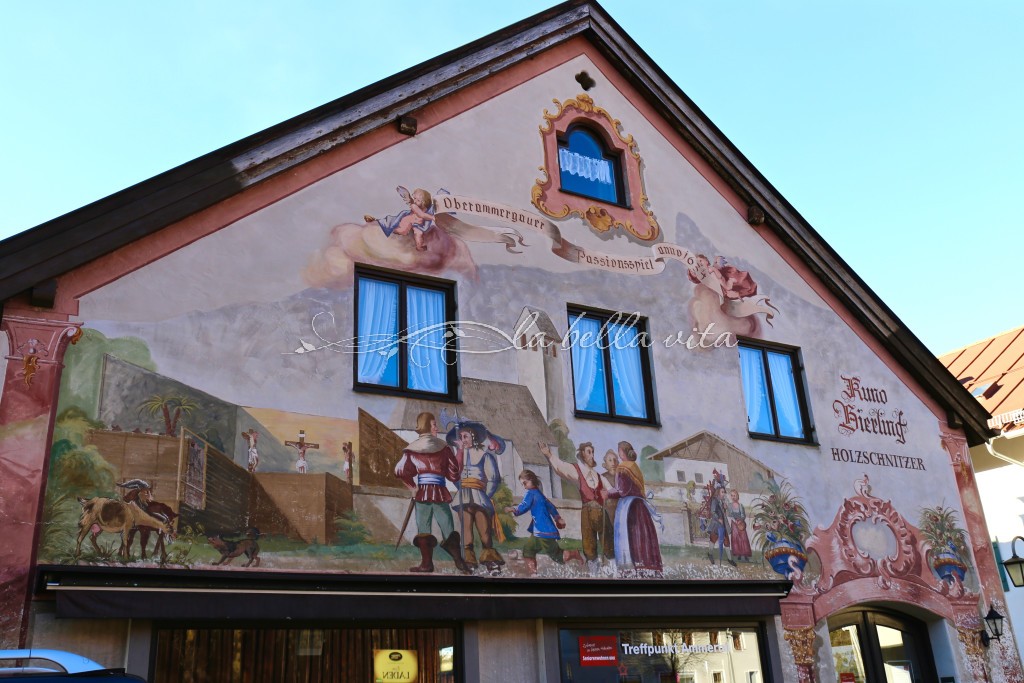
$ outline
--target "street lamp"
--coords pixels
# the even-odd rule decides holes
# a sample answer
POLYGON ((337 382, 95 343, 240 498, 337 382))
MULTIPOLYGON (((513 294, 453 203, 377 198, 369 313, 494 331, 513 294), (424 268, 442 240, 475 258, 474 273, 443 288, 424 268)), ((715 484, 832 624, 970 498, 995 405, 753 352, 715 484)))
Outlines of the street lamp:
POLYGON ((1015 549, 1015 544, 1017 540, 1024 541, 1024 537, 1016 536, 1011 542, 1011 547, 1012 557, 1004 561, 1003 565, 1014 587, 1024 587, 1024 559, 1018 556, 1015 549))
POLYGON ((999 640, 1003 632, 1003 623, 1004 617, 999 613, 990 604, 990 609, 988 613, 984 618, 985 628, 979 631, 979 637, 983 646, 987 648, 991 640, 999 640))

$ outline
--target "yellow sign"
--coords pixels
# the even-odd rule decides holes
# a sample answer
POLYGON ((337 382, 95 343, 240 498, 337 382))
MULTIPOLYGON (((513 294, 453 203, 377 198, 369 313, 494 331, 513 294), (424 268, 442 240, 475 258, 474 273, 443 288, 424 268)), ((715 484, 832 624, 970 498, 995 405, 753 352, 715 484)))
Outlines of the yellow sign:
POLYGON ((417 652, 413 650, 374 650, 374 683, 386 683, 390 681, 409 683, 416 683, 418 676, 417 652))

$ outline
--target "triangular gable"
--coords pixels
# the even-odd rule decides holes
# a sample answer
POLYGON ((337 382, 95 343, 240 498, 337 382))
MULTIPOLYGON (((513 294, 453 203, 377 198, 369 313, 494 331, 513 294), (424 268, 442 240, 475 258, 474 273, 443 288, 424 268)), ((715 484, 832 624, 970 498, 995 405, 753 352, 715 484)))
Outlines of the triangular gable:
POLYGON ((972 443, 980 442, 989 434, 984 411, 864 283, 664 73, 596 3, 572 0, 139 184, 3 242, 0 252, 0 296, 8 301, 4 312, 47 301, 53 293, 52 279, 61 278, 56 297, 57 311, 72 311, 75 298, 103 284, 108 273, 133 259, 109 259, 118 250, 143 246, 149 256, 134 261, 141 263, 173 250, 241 217, 256 204, 269 204, 337 169, 329 160, 340 151, 349 156, 365 155, 406 139, 395 123, 403 114, 418 113, 420 126, 430 126, 439 100, 474 87, 501 87, 497 75, 585 38, 622 79, 638 93, 693 150, 693 163, 762 237, 794 265, 819 278, 809 284, 835 309, 849 312, 848 320, 865 342, 893 366, 906 384, 922 386, 935 413, 946 417, 953 428, 963 427, 972 443), (173 223, 181 227, 172 235, 159 232, 173 223), (247 202, 235 201, 245 193, 247 202))

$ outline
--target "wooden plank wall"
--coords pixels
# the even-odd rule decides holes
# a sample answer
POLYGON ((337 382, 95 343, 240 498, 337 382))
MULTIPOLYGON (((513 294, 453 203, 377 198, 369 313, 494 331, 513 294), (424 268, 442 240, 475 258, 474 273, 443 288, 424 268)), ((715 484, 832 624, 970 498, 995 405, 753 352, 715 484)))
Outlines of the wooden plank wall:
POLYGON ((154 499, 164 503, 177 510, 176 492, 177 484, 179 448, 180 442, 178 437, 128 432, 95 430, 89 432, 86 438, 86 444, 95 446, 100 453, 117 471, 117 481, 137 478, 147 480, 153 487, 154 499))
POLYGON ((278 529, 286 524, 297 537, 309 543, 331 543, 335 537, 334 519, 344 511, 352 509, 352 494, 350 485, 331 474, 256 473, 256 481, 266 493, 269 505, 257 506, 255 517, 261 532, 284 533, 278 529))
POLYGON ((394 468, 408 443, 396 434, 384 424, 362 409, 358 410, 359 437, 358 468, 359 482, 360 486, 378 486, 404 488, 404 486, 394 475, 394 468))
POLYGON ((206 452, 205 508, 198 509, 181 502, 180 507, 181 523, 193 525, 201 525, 206 534, 223 533, 234 533, 252 526, 249 510, 251 500, 255 494, 252 490, 252 479, 247 470, 240 467, 224 454, 208 445, 206 452))

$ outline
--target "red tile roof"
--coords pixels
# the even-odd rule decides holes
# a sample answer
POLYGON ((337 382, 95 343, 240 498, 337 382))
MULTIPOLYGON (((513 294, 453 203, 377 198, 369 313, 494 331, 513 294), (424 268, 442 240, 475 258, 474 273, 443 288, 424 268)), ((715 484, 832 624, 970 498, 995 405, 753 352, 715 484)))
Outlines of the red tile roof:
POLYGON ((941 356, 939 360, 947 367, 993 416, 990 426, 997 428, 1011 428, 1018 423, 1024 423, 1024 326, 1003 333, 941 356))

